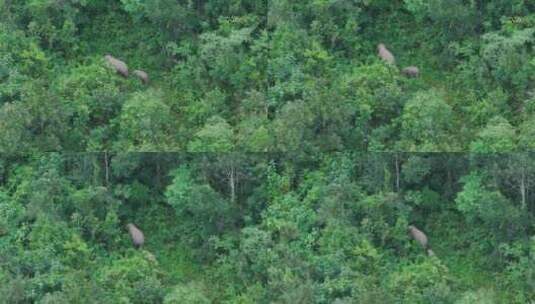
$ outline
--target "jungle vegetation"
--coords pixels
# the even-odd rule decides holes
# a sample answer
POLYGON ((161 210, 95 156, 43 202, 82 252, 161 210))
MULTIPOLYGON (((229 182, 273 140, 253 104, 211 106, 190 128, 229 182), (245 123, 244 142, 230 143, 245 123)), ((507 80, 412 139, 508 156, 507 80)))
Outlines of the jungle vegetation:
POLYGON ((444 152, 450 151, 495 152, 524 151, 534 148, 535 102, 535 2, 522 0, 428 0, 293 0, 149 0, 2 0, 0 4, 0 145, 2 152, 31 151, 166 151, 209 152, 360 151, 444 152), (111 55, 127 64, 131 75, 125 79, 106 66, 105 55, 111 55), (384 43, 395 58, 395 65, 384 64, 377 55, 378 43, 384 43), (416 78, 405 77, 400 71, 407 66, 416 66, 421 74, 416 78), (146 86, 133 73, 134 69, 148 73, 150 81, 146 86))
POLYGON ((306 156, 296 154, 120 153, 5 155, 0 161, 0 303, 364 303, 529 303, 535 300, 535 209, 535 154, 522 153, 485 156, 476 154, 357 153, 341 152, 306 156), (425 232, 434 255, 430 256, 407 232, 410 224, 425 232), (132 222, 144 233, 145 241, 141 248, 135 247, 125 226, 132 222))
POLYGON ((535 155, 530 152, 535 146, 535 1, 521 0, 0 0, 0 303, 213 303, 230 304, 271 303, 382 303, 523 304, 535 302, 535 155), (411 227, 427 236, 415 238, 411 227))

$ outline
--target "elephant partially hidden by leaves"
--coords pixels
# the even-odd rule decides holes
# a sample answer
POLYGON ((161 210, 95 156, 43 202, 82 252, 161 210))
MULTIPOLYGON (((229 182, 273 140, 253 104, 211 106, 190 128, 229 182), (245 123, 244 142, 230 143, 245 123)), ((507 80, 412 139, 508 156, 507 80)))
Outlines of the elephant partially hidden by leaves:
MULTIPOLYGON (((395 65, 396 63, 395 59, 393 55, 386 47, 383 43, 379 43, 377 47, 378 52, 378 56, 385 62, 391 65, 395 65)), ((418 67, 414 66, 409 66, 402 69, 401 73, 407 77, 411 78, 415 78, 419 76, 420 75, 420 71, 418 67)))
POLYGON ((128 69, 126 63, 110 55, 105 55, 105 59, 112 68, 119 74, 126 78, 129 74, 128 69))
POLYGON ((384 61, 389 64, 395 65, 395 59, 393 55, 386 47, 383 43, 379 43, 377 47, 379 57, 384 61))
POLYGON ((133 224, 132 223, 128 223, 130 224, 127 224, 127 228, 132 239, 132 241, 135 247, 139 248, 144 244, 144 240, 145 240, 143 232, 133 224))
POLYGON ((134 70, 133 73, 136 76, 141 80, 144 85, 145 83, 145 85, 149 83, 149 77, 148 75, 145 71, 141 70, 134 70))
POLYGON ((410 236, 420 244, 427 252, 428 256, 433 256, 434 252, 430 249, 428 243, 428 239, 424 232, 423 232, 414 226, 409 224, 408 228, 410 236))
POLYGON ((403 68, 401 72, 405 75, 405 76, 414 78, 419 76, 420 72, 418 67, 414 66, 411 66, 403 68))

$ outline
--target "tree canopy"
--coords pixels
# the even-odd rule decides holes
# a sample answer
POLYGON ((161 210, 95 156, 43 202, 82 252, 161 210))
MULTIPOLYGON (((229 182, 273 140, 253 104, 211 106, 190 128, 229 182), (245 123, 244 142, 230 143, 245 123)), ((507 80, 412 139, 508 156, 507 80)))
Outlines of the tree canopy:
POLYGON ((14 150, 33 151, 233 151, 256 152, 357 150, 362 151, 516 151, 525 146, 518 137, 530 122, 533 115, 535 73, 534 52, 535 28, 534 5, 528 1, 413 1, 262 1, 236 0, 224 2, 210 0, 196 1, 146 0, 82 1, 1 1, 0 38, 0 116, 4 116, 0 136, 3 153, 14 150), (138 69, 148 72, 151 82, 144 86, 135 76, 123 78, 107 68, 103 56, 110 54, 126 63, 131 71, 138 69), (397 59, 393 67, 381 61, 375 48, 383 42, 397 59), (406 66, 417 66, 421 72, 418 78, 406 78, 399 72, 406 66), (492 147, 487 141, 502 135, 508 138, 492 147))
POLYGON ((534 225, 535 199, 529 190, 535 182, 534 155, 526 153, 498 157, 472 154, 350 153, 323 153, 298 159, 294 154, 231 154, 143 153, 39 154, 0 157, 0 285, 3 303, 356 303, 436 303, 526 303, 534 300, 534 225), (426 234, 433 253, 431 257, 407 232, 410 223, 426 234), (136 250, 125 227, 132 221, 145 234, 145 245, 136 250))
POLYGON ((530 152, 535 146, 535 1, 519 0, 0 0, 0 304, 23 303, 213 303, 220 304, 317 303, 452 303, 535 303, 535 156, 530 152), (127 227, 139 227, 134 238, 127 227))

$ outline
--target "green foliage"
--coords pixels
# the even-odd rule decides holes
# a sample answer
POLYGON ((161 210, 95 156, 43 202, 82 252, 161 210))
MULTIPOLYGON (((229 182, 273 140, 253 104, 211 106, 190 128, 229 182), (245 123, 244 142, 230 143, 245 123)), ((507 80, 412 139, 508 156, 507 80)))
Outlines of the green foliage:
POLYGON ((503 283, 504 287, 509 291, 507 294, 514 303, 519 303, 533 301, 535 297, 532 292, 534 288, 535 281, 534 262, 535 237, 532 236, 530 239, 525 242, 520 242, 510 245, 503 245, 502 249, 509 260, 506 270, 505 279, 503 283))
POLYGON ((535 66, 533 62, 533 6, 522 0, 508 1, 417 0, 391 1, 270 1, 236 0, 230 1, 114 0, 22 1, 2 1, 2 21, 0 28, 0 106, 2 151, 171 151, 220 152, 235 151, 258 152, 303 151, 310 152, 355 150, 360 151, 515 151, 529 145, 527 140, 493 146, 481 138, 529 132, 535 66), (131 74, 136 68, 149 72, 150 84, 143 85, 136 79, 125 79, 105 68, 104 54, 112 54, 127 63, 131 74), (385 43, 395 56, 397 65, 389 66, 379 62, 375 50, 378 43, 385 43), (421 72, 418 78, 404 78, 401 69, 408 66, 417 66, 421 72), (493 120, 498 115, 508 120, 510 127, 493 120))
POLYGON ((428 159, 421 157, 417 155, 410 155, 405 163, 403 163, 402 168, 403 176, 406 181, 410 183, 421 183, 425 178, 425 177, 429 175, 431 170, 431 165, 428 159))
POLYGON ((137 93, 127 100, 123 106, 119 119, 119 133, 118 135, 121 140, 118 147, 122 147, 127 150, 153 151, 164 150, 169 150, 173 148, 173 143, 171 131, 174 123, 171 110, 167 104, 163 102, 163 97, 159 91, 148 90, 150 91, 137 93))
POLYGON ((533 43, 535 30, 532 28, 522 30, 518 30, 511 33, 504 34, 493 32, 482 36, 484 45, 481 51, 481 58, 482 62, 485 66, 483 77, 492 81, 492 84, 497 84, 506 89, 513 92, 515 95, 524 92, 528 89, 533 88, 532 84, 534 77, 535 66, 530 55, 530 49, 529 45, 533 43))
POLYGON ((449 303, 451 300, 451 290, 449 286, 450 278, 446 267, 437 259, 433 258, 422 262, 410 264, 403 267, 389 276, 387 285, 389 289, 399 301, 403 302, 418 303, 449 303))
POLYGON ((518 144, 520 148, 520 149, 527 150, 532 150, 534 147, 534 137, 535 135, 534 130, 534 125, 535 121, 531 115, 530 117, 525 120, 520 127, 519 133, 518 136, 518 144))
POLYGON ((533 197, 517 192, 524 185, 531 185, 535 176, 531 154, 503 157, 421 154, 372 155, 355 153, 332 153, 298 159, 283 155, 250 156, 197 154, 104 154, 62 155, 56 153, 23 157, 13 155, 2 158, 0 176, 0 289, 9 302, 64 303, 177 303, 188 302, 209 303, 216 301, 223 303, 346 303, 359 302, 462 303, 473 301, 525 303, 532 300, 533 278, 531 228, 533 197), (434 256, 429 256, 407 233, 408 224, 414 224, 426 234, 434 256), (130 221, 143 230, 145 242, 141 249, 134 250, 125 226, 130 221))
POLYGON ((495 292, 491 290, 490 290, 481 289, 473 291, 469 291, 463 294, 461 298, 454 303, 457 304, 479 303, 483 304, 492 304, 497 303, 495 292))
POLYGON ((188 151, 195 152, 229 152, 233 150, 233 136, 234 138, 232 127, 222 118, 218 116, 214 116, 209 119, 204 127, 196 133, 194 138, 188 145, 188 151))
POLYGON ((5 104, 0 107, 0 128, 5 131, 0 134, 0 145, 2 148, 2 152, 11 153, 18 151, 29 149, 28 143, 31 136, 28 128, 32 119, 30 114, 20 103, 10 104, 5 104))
MULTIPOLYGON (((2 77, 7 77, 14 80, 24 75, 29 76, 36 76, 44 74, 49 60, 34 38, 23 31, 17 30, 8 24, 0 23, 0 49, 2 68, 2 77)), ((10 87, 7 85, 3 84, 2 86, 10 87)))
POLYGON ((105 295, 109 301, 120 303, 150 303, 161 302, 163 298, 163 288, 159 278, 158 272, 155 268, 152 261, 148 260, 140 254, 137 254, 126 257, 117 260, 107 267, 101 270, 97 279, 100 285, 105 286, 105 295))
POLYGON ((0 302, 14 303, 533 303, 533 259, 535 163, 532 154, 515 152, 533 148, 535 112, 534 3, 523 0, 374 0, 200 0, 0 0, 0 289, 0 302), (428 256, 406 231, 410 223, 426 233, 434 256, 428 256), (125 78, 106 65, 104 55, 110 54, 127 63, 130 74, 125 78), (125 224, 133 223, 144 232, 145 243, 135 251, 125 224), (396 58, 396 65, 383 64, 377 54, 377 44, 384 43, 396 58), (401 71, 407 66, 418 66, 420 75, 410 78, 401 71), (133 70, 147 71, 150 81, 143 84, 133 70), (410 152, 453 152, 470 151, 471 155, 410 152))
MULTIPOLYGON (((186 242, 190 242, 196 246, 203 247, 209 245, 204 241, 209 238, 219 234, 230 228, 233 224, 234 220, 232 205, 209 185, 196 180, 192 169, 187 167, 181 167, 172 173, 173 181, 166 189, 165 194, 167 201, 174 209, 178 217, 183 219, 176 228, 186 242)), ((207 255, 209 252, 205 252, 201 255, 207 255)))
POLYGON ((482 176, 475 173, 462 178, 464 184, 462 192, 459 192, 456 199, 457 209, 462 212, 466 216, 468 220, 473 221, 479 219, 492 223, 497 219, 502 217, 503 208, 506 208, 509 204, 506 199, 500 192, 488 190, 484 185, 482 176))
POLYGON ((432 90, 430 91, 420 92, 408 101, 404 108, 401 118, 401 132, 402 140, 400 143, 401 148, 406 150, 427 151, 433 151, 456 150, 455 142, 449 141, 449 130, 454 127, 455 122, 451 106, 445 101, 443 96, 438 92, 432 90))
POLYGON ((22 219, 24 215, 25 211, 24 206, 14 200, 12 200, 8 194, 0 190, 0 236, 4 236, 9 234, 16 228, 18 224, 22 219))
POLYGON ((207 304, 212 302, 204 295, 201 285, 192 282, 188 284, 178 285, 173 288, 171 292, 166 295, 163 302, 165 304, 178 304, 182 303, 203 304, 207 304))
POLYGON ((481 153, 511 152, 516 150, 516 135, 515 130, 506 119, 498 116, 490 120, 485 128, 479 132, 474 142, 471 143, 470 150, 474 152, 481 153))

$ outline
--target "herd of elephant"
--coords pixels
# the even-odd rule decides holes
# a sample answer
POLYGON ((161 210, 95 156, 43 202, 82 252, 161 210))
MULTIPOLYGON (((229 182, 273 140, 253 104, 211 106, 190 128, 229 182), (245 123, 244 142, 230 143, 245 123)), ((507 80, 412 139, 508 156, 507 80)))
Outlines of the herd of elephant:
MULTIPOLYGON (((411 224, 408 228, 408 232, 411 237, 420 244, 429 256, 435 255, 428 245, 428 239, 424 232, 423 232, 411 224)), ((106 55, 105 59, 112 68, 119 74, 126 78, 130 75, 126 63, 110 55, 106 55)), ((131 222, 126 226, 131 237, 134 246, 139 248, 144 244, 145 240, 143 232, 133 224, 131 222)), ((386 47, 382 42, 378 46, 378 56, 384 61, 389 64, 395 65, 395 59, 391 52, 386 47)), ((419 69, 415 66, 410 66, 402 69, 401 73, 408 77, 419 77, 419 69)), ((143 84, 148 84, 149 80, 148 74, 141 70, 134 70, 133 74, 141 80, 143 84)))
MULTIPOLYGON (((108 54, 109 55, 105 55, 105 59, 112 68, 119 74, 126 78, 129 76, 129 72, 128 67, 126 63, 108 54)), ((377 47, 379 57, 385 62, 392 65, 395 65, 395 58, 393 55, 386 47, 383 43, 379 43, 377 47)), ((420 72, 418 67, 414 66, 409 66, 402 69, 401 73, 408 77, 418 77, 420 72)), ((141 70, 134 70, 133 74, 141 80, 143 84, 149 84, 149 76, 145 71, 141 70)))
MULTIPOLYGON (((408 225, 408 230, 410 237, 417 241, 426 251, 429 256, 433 256, 434 252, 430 249, 427 237, 424 232, 412 225, 408 225)), ((142 231, 132 223, 128 223, 126 226, 132 240, 133 245, 137 248, 142 247, 145 241, 144 235, 142 231)))
MULTIPOLYGON (((392 65, 395 65, 395 59, 393 55, 386 47, 383 43, 379 43, 377 47, 379 57, 385 62, 392 65)), ((408 77, 418 77, 420 72, 418 67, 414 66, 409 66, 402 69, 401 73, 408 77)))
MULTIPOLYGON (((412 238, 420 244, 424 250, 426 250, 428 255, 431 256, 435 255, 429 246, 426 235, 419 229, 410 224, 408 228, 410 237, 412 238)), ((140 248, 145 242, 145 237, 142 231, 132 223, 127 223, 126 227, 131 236, 133 245, 137 248, 140 248)))
MULTIPOLYGON (((128 67, 125 62, 122 61, 110 55, 105 55, 105 59, 112 68, 119 74, 126 78, 129 76, 129 72, 128 67)), ((143 84, 148 84, 149 82, 149 78, 148 74, 144 71, 140 70, 135 70, 134 69, 133 74, 141 80, 143 84)))

